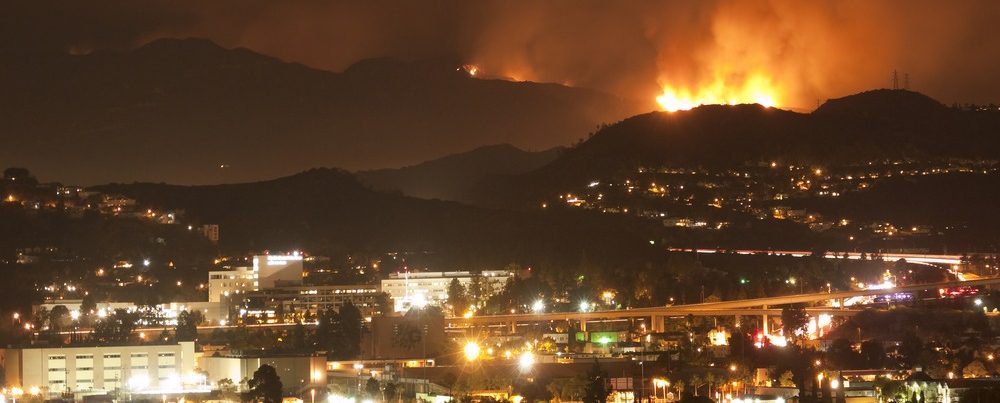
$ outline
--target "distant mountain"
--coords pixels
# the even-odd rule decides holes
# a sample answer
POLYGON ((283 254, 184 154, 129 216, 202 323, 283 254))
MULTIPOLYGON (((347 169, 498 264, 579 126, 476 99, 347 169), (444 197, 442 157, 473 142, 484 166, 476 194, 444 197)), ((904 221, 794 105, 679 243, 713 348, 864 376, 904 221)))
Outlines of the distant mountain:
POLYGON ((479 203, 489 205, 523 205, 574 186, 580 186, 592 180, 622 174, 641 167, 685 166, 722 168, 773 161, 804 164, 863 163, 873 160, 908 158, 1000 158, 1000 114, 971 112, 946 107, 924 95, 906 90, 876 90, 829 101, 809 115, 754 105, 712 105, 679 112, 656 112, 639 115, 604 128, 584 142, 569 149, 550 164, 530 173, 505 177, 481 187, 479 203))
POLYGON ((127 52, 100 51, 81 56, 63 54, 0 56, 0 71, 0 162, 29 167, 41 177, 57 177, 67 182, 85 184, 112 181, 164 181, 193 184, 248 181, 289 174, 317 166, 337 166, 354 170, 406 165, 488 144, 507 143, 530 149, 543 149, 569 143, 593 130, 599 123, 617 120, 646 108, 601 92, 559 85, 471 78, 454 63, 435 61, 405 62, 389 58, 360 61, 340 74, 285 62, 244 49, 224 49, 204 39, 161 39, 127 52))
POLYGON ((220 224, 222 249, 237 253, 260 249, 283 250, 301 248, 329 256, 345 251, 390 251, 433 252, 447 268, 496 267, 511 263, 573 269, 583 255, 592 261, 619 267, 642 265, 662 258, 662 251, 648 242, 659 226, 643 221, 583 212, 513 212, 475 208, 451 202, 424 200, 369 190, 346 171, 315 169, 291 176, 262 182, 204 186, 182 186, 159 184, 113 184, 94 187, 102 191, 136 198, 144 206, 183 210, 188 221, 220 224))
POLYGON ((492 176, 521 174, 535 170, 555 160, 566 149, 559 147, 537 152, 524 151, 508 144, 501 144, 482 147, 469 151, 440 158, 415 165, 396 169, 387 169, 357 172, 357 175, 361 181, 375 189, 386 191, 398 191, 406 195, 421 198, 460 201, 469 199, 469 193, 475 185, 492 176))

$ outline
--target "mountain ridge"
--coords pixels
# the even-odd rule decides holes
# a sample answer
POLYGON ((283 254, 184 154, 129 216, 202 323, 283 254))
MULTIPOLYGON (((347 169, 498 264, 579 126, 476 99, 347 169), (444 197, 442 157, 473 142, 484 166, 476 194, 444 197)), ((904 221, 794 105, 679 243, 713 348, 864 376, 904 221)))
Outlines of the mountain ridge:
MULTIPOLYGON (((354 170, 413 164, 486 144, 507 143, 536 150, 570 143, 600 123, 630 115, 639 107, 633 102, 595 91, 552 84, 475 79, 450 68, 433 75, 416 68, 410 77, 379 74, 336 73, 287 62, 244 49, 224 49, 204 39, 161 39, 129 51, 11 57, 0 68, 0 84, 6 89, 0 96, 0 139, 10 146, 0 150, 0 159, 11 165, 32 166, 40 175, 83 184, 116 181, 168 181, 193 184, 248 181, 287 175, 317 166, 339 166, 354 170)), ((396 68, 406 70, 421 63, 393 62, 396 68)))

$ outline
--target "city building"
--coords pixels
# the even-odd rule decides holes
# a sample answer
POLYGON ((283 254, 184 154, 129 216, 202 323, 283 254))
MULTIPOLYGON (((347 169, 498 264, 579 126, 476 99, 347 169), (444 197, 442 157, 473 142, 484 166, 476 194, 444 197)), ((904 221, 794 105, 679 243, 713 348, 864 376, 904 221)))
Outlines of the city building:
MULTIPOLYGON (((396 360, 400 359, 417 360, 429 357, 437 357, 445 351, 446 345, 444 318, 440 314, 429 313, 424 310, 414 310, 402 316, 383 316, 373 318, 370 327, 371 331, 364 334, 361 345, 363 358, 378 360, 396 360)), ((407 366, 425 366, 427 363, 421 363, 407 366)))
POLYGON ((228 270, 214 271, 209 271, 209 302, 218 302, 231 295, 279 286, 300 284, 303 276, 303 257, 297 253, 290 255, 261 255, 252 257, 252 267, 236 267, 228 270))
POLYGON ((199 230, 202 235, 210 241, 214 243, 218 243, 220 238, 220 232, 219 225, 215 224, 207 224, 199 227, 199 230))
MULTIPOLYGON (((129 302, 96 302, 95 314, 100 318, 105 317, 118 309, 123 309, 130 312, 143 312, 146 320, 154 321, 160 325, 175 325, 178 315, 183 311, 193 312, 197 311, 201 313, 205 324, 225 323, 228 319, 229 313, 228 307, 221 302, 192 301, 194 302, 172 302, 160 304, 153 306, 139 305, 129 302)), ((64 306, 72 315, 81 314, 83 299, 58 299, 56 300, 47 300, 40 304, 33 306, 33 312, 36 313, 42 310, 51 311, 58 306, 64 306)))
POLYGON ((382 305, 389 301, 382 301, 383 295, 376 285, 325 285, 323 286, 296 286, 271 288, 248 292, 244 297, 244 317, 254 317, 263 322, 293 322, 297 320, 306 320, 320 312, 329 309, 339 310, 343 305, 349 302, 358 308, 363 316, 368 319, 381 313, 382 305))
POLYGON ((48 397, 54 397, 70 394, 101 394, 114 391, 122 391, 134 394, 166 394, 210 391, 205 378, 195 372, 196 361, 193 341, 174 344, 121 346, 55 347, 30 347, 1 349, 0 354, 4 364, 7 385, 48 397))
POLYGON ((488 296, 502 290, 508 280, 513 277, 514 272, 502 270, 476 272, 464 271, 440 272, 413 272, 391 273, 388 278, 381 280, 381 290, 388 294, 393 303, 394 312, 402 312, 414 307, 422 307, 428 305, 442 305, 447 301, 449 284, 455 279, 467 289, 478 287, 477 293, 482 296, 488 296))
POLYGON ((209 356, 205 355, 198 359, 198 367, 207 373, 207 379, 213 384, 217 385, 220 380, 227 379, 239 384, 241 380, 252 378, 254 372, 263 365, 269 365, 275 368, 281 380, 284 392, 291 394, 298 394, 309 388, 323 388, 327 383, 327 364, 325 356, 295 355, 229 356, 209 356))

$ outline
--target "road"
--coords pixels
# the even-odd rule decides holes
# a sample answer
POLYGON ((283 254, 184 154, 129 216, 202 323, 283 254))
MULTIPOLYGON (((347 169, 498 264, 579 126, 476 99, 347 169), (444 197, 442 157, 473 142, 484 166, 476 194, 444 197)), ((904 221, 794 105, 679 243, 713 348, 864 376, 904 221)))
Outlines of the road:
MULTIPOLYGON (((532 313, 474 316, 469 318, 458 317, 446 318, 446 324, 457 327, 472 325, 507 324, 521 322, 537 322, 566 320, 587 321, 630 318, 684 316, 691 314, 701 316, 758 315, 780 315, 780 309, 764 309, 762 308, 799 303, 806 303, 845 299, 855 297, 872 296, 964 286, 979 286, 1000 284, 1000 277, 963 281, 954 281, 895 287, 894 288, 799 294, 783 296, 692 304, 619 310, 580 312, 532 313)), ((811 312, 841 315, 851 315, 858 310, 831 308, 810 308, 811 312)))
MULTIPOLYGON (((876 255, 887 261, 895 261, 903 259, 909 262, 929 264, 935 264, 956 265, 961 264, 962 255, 943 255, 921 254, 895 253, 882 253, 876 255)), ((668 248, 669 251, 676 252, 695 252, 701 254, 732 253, 743 255, 770 254, 797 257, 802 257, 814 254, 808 251, 766 250, 744 249, 729 250, 723 249, 691 248, 668 248)), ((851 260, 860 260, 863 255, 872 256, 872 253, 858 252, 827 252, 824 257, 830 259, 837 259, 846 257, 851 260)))

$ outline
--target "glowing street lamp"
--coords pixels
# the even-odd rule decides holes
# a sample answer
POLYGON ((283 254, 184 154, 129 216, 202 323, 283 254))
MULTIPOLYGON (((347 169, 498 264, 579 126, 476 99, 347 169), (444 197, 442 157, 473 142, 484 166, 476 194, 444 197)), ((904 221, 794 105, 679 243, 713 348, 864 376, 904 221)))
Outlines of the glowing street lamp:
POLYGON ((545 304, 543 300, 541 299, 537 299, 539 300, 534 301, 531 307, 532 311, 536 313, 541 313, 543 312, 545 308, 545 304))
POLYGON ((579 305, 580 311, 585 312, 589 310, 591 306, 591 305, 588 301, 584 300, 586 301, 581 301, 579 305))
POLYGON ((518 361, 518 367, 521 372, 530 372, 535 362, 535 358, 533 353, 529 351, 525 351, 519 356, 518 361))
POLYGON ((470 341, 465 344, 464 349, 464 355, 467 361, 475 361, 479 357, 481 350, 480 346, 474 341, 470 341))

